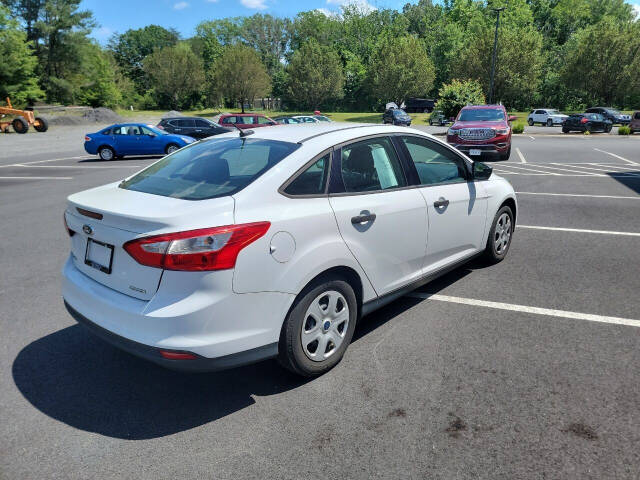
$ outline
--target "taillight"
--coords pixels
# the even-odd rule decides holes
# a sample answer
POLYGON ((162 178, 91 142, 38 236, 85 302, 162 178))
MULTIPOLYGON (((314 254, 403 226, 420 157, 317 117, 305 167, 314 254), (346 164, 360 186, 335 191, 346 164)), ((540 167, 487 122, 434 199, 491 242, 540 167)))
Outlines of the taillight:
POLYGON ((65 228, 67 232, 70 237, 74 235, 75 233, 75 231, 71 230, 68 225, 66 219, 66 213, 63 212, 63 220, 65 228))
POLYGON ((85 136, 85 141, 88 142, 92 140, 91 137, 87 136, 85 136))
POLYGON ((270 222, 257 222, 252 223, 209 228, 144 237, 127 242, 122 246, 137 262, 143 265, 171 270, 193 271, 221 270, 234 268, 239 251, 264 235, 270 227, 270 222))
POLYGON ((580 123, 584 124, 588 122, 588 119, 586 118, 582 118, 580 122, 580 123))

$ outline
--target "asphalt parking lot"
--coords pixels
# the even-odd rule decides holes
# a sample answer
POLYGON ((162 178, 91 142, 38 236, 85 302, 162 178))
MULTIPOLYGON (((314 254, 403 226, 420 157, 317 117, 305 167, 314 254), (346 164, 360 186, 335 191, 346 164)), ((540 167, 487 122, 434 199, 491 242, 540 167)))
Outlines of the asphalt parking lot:
POLYGON ((364 318, 342 363, 324 376, 307 382, 287 374, 273 361, 209 375, 174 373, 135 358, 102 343, 74 322, 64 309, 60 296, 60 269, 68 253, 68 240, 61 221, 66 195, 125 177, 155 160, 147 157, 101 162, 83 152, 84 127, 67 127, 40 134, 0 136, 0 365, 0 478, 221 478, 557 479, 640 479, 640 160, 640 136, 624 138, 613 135, 524 135, 514 138, 511 160, 492 164, 496 173, 509 178, 519 195, 518 223, 508 259, 493 267, 472 263, 364 318))

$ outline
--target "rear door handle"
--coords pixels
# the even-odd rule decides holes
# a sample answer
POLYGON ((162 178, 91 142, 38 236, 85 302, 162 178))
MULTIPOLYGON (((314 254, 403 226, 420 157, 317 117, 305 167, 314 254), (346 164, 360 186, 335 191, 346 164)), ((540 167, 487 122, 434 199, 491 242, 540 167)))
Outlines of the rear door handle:
POLYGON ((433 204, 435 208, 447 207, 448 206, 450 202, 446 199, 442 197, 441 197, 436 201, 433 204))
POLYGON ((364 214, 352 217, 351 219, 351 223, 355 225, 369 222, 373 222, 376 218, 376 216, 373 212, 368 214, 364 214))

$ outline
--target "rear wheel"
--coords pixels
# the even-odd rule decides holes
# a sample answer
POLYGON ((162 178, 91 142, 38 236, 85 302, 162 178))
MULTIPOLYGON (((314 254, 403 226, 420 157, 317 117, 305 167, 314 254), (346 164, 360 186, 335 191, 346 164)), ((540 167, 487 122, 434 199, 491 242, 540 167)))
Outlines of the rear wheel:
POLYGON ((569 133, 570 131, 568 127, 563 126, 562 128, 562 132, 565 133, 569 133))
POLYGON ((105 146, 99 148, 98 153, 99 157, 103 160, 108 161, 113 160, 115 157, 115 153, 114 151, 111 147, 105 146))
POLYGON ((612 125, 608 125, 605 127, 605 131, 606 133, 610 133, 612 130, 612 125))
POLYGON ((357 318, 357 301, 353 288, 344 280, 337 278, 323 278, 313 283, 303 290, 294 304, 285 321, 281 332, 279 344, 279 362, 286 368, 299 375, 310 377, 322 374, 334 367, 340 361, 352 338, 357 318))
POLYGON ((175 144, 170 144, 166 146, 165 152, 167 155, 172 153, 178 150, 180 148, 175 144))
POLYGON ((587 132, 591 133, 592 131, 592 126, 587 124, 584 131, 587 132))
POLYGON ((533 120, 530 117, 528 120, 528 124, 529 126, 533 126, 534 124, 533 120))
POLYGON ((497 263, 503 260, 508 252, 512 237, 514 224, 513 213, 510 207, 506 205, 499 209, 494 218, 487 242, 484 254, 484 258, 488 263, 493 264, 497 263))
POLYGON ((48 129, 48 124, 47 120, 41 117, 35 117, 35 120, 34 127, 37 132, 46 132, 48 129))
POLYGON ((23 134, 27 133, 27 132, 29 128, 29 124, 28 123, 24 118, 18 117, 13 120, 12 123, 13 128, 16 133, 23 134))

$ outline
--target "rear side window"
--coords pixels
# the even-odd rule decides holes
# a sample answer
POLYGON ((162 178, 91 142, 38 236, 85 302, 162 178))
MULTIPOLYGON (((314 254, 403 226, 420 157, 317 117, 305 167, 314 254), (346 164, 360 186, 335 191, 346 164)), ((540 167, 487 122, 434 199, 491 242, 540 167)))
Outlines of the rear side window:
POLYGON ((298 144, 271 140, 230 138, 193 144, 157 162, 146 169, 120 184, 120 188, 158 195, 188 200, 199 200, 231 195, 241 190, 298 148, 298 144))
POLYGON ((270 124, 271 122, 271 120, 265 117, 257 117, 257 123, 260 124, 270 124))
POLYGON ((381 137, 351 144, 342 148, 341 159, 341 172, 346 192, 356 192, 377 191, 406 186, 406 181, 398 158, 389 138, 381 137))
POLYGON ((418 173, 421 185, 443 184, 463 182, 466 181, 466 176, 463 161, 445 147, 437 144, 426 139, 415 137, 403 137, 402 139, 408 150, 418 173))
POLYGON ((194 119, 195 125, 196 127, 203 128, 208 128, 212 126, 210 123, 205 120, 196 119, 195 121, 194 119))
POLYGON ((103 135, 110 135, 111 133, 111 129, 107 129, 103 131, 100 133, 103 135))
POLYGON ((290 195, 315 195, 324 194, 326 187, 330 158, 330 154, 328 153, 315 162, 304 171, 297 176, 283 191, 290 195))
POLYGON ((634 119, 636 119, 640 120, 640 112, 636 112, 634 115, 634 119))
POLYGON ((226 124, 231 124, 236 123, 236 117, 234 116, 229 116, 231 117, 227 117, 223 118, 221 123, 226 124))
POLYGON ((172 124, 177 127, 184 128, 193 127, 195 122, 191 119, 177 119, 179 120, 174 120, 173 119, 172 124))

